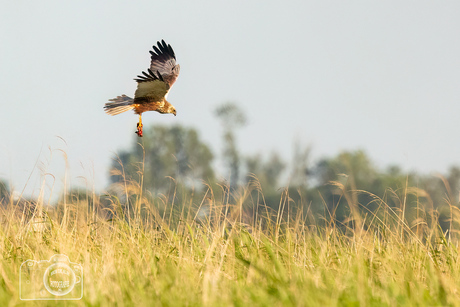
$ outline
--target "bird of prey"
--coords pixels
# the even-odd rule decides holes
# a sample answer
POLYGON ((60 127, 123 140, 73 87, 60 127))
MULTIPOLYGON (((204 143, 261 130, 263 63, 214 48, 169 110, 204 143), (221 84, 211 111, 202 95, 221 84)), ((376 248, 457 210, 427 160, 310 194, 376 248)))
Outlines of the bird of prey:
POLYGON ((110 115, 116 115, 129 110, 133 109, 135 113, 139 115, 139 120, 136 133, 139 137, 143 137, 142 113, 148 111, 156 111, 163 114, 168 113, 176 115, 176 108, 166 100, 169 91, 179 75, 180 65, 176 64, 176 59, 175 54, 171 46, 163 41, 157 42, 157 46, 153 45, 153 51, 150 51, 151 57, 151 62, 150 67, 146 72, 142 70, 142 75, 138 75, 134 80, 138 82, 137 89, 134 95, 134 99, 129 97, 124 94, 113 99, 109 99, 110 102, 105 104, 104 108, 106 113, 110 115))

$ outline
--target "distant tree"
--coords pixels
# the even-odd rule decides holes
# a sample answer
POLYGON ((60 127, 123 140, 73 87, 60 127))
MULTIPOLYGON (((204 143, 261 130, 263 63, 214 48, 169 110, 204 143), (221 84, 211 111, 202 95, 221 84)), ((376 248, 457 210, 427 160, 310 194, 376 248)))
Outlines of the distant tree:
POLYGON ((0 180, 0 204, 7 204, 9 201, 10 197, 10 193, 7 182, 6 181, 0 180))
POLYGON ((211 164, 214 156, 208 146, 201 141, 196 130, 192 128, 187 128, 177 125, 170 127, 156 125, 145 130, 142 144, 137 143, 138 137, 129 150, 118 153, 118 159, 113 159, 112 168, 116 170, 115 175, 111 176, 111 182, 118 182, 123 180, 121 173, 124 172, 128 178, 137 180, 142 169, 142 162, 144 162, 143 179, 145 189, 152 191, 163 191, 169 187, 171 181, 166 177, 170 176, 178 182, 185 184, 189 184, 199 180, 213 181, 214 173, 211 164))
POLYGON ((240 172, 240 156, 237 147, 235 137, 235 129, 244 126, 247 122, 245 114, 240 110, 236 104, 230 102, 220 106, 215 110, 215 114, 220 118, 224 129, 224 133, 223 137, 224 141, 223 157, 225 162, 227 165, 230 175, 230 186, 235 187, 238 183, 240 172))
POLYGON ((362 190, 371 192, 372 184, 378 177, 378 172, 367 156, 363 151, 343 152, 333 158, 323 159, 318 162, 314 169, 314 175, 318 184, 318 190, 320 197, 313 195, 313 201, 319 209, 323 206, 317 206, 323 203, 327 206, 327 211, 339 220, 347 219, 352 213, 356 218, 360 208, 359 204, 366 205, 370 203, 372 199, 368 194, 358 193, 357 190, 362 190), (343 188, 337 188, 339 184, 343 188), (334 185, 334 181, 338 184, 334 185))
POLYGON ((258 189, 252 191, 253 195, 253 199, 257 199, 257 194, 261 188, 261 190, 265 204, 274 209, 278 207, 279 203, 281 189, 281 176, 286 166, 285 162, 281 158, 276 152, 272 152, 267 160, 263 159, 260 155, 254 155, 245 159, 246 165, 246 182, 248 183, 256 179, 260 184, 258 189))
POLYGON ((454 166, 449 169, 449 172, 446 179, 447 179, 448 186, 449 190, 448 192, 451 199, 451 201, 453 201, 458 204, 459 200, 460 182, 460 168, 456 166, 454 166))
POLYGON ((323 159, 316 165, 316 175, 320 185, 326 184, 332 181, 338 180, 341 174, 348 178, 351 185, 361 189, 365 189, 369 187, 372 182, 376 179, 378 172, 366 154, 361 150, 350 152, 342 152, 337 157, 330 159, 323 159))
POLYGON ((286 165, 281 158, 276 152, 272 152, 268 160, 264 161, 260 155, 256 155, 251 157, 246 158, 246 162, 247 172, 255 175, 261 184, 264 191, 270 193, 276 192, 279 188, 280 180, 282 173, 286 166, 286 165))
POLYGON ((306 188, 308 184, 309 177, 312 175, 311 171, 311 167, 309 161, 311 151, 311 147, 301 148, 300 144, 297 142, 294 148, 294 153, 292 161, 292 167, 290 181, 290 186, 297 188, 306 188))

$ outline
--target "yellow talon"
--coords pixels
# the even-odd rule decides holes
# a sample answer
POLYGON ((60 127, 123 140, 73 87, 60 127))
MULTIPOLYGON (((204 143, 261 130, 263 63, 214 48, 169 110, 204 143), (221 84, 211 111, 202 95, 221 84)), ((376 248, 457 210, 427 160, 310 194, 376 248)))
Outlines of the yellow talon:
POLYGON ((139 123, 137 123, 137 128, 136 135, 137 133, 139 137, 142 137, 143 135, 143 128, 142 130, 143 126, 141 116, 140 114, 139 119, 139 123))

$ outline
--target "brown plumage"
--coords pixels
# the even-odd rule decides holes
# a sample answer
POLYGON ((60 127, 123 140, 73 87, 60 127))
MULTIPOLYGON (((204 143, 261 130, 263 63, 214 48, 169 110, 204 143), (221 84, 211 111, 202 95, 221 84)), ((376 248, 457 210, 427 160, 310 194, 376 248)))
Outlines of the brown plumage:
POLYGON ((176 60, 174 52, 171 46, 166 44, 163 39, 161 42, 157 42, 157 46, 153 45, 153 51, 150 51, 151 57, 151 64, 147 72, 142 71, 142 75, 138 75, 135 79, 138 85, 134 95, 134 99, 124 95, 109 100, 110 102, 105 104, 104 108, 107 114, 114 115, 133 109, 135 113, 139 115, 139 121, 136 132, 141 138, 143 134, 142 126, 142 113, 148 111, 156 111, 163 114, 168 113, 176 115, 176 108, 166 100, 169 91, 179 75, 180 65, 176 64, 176 60))

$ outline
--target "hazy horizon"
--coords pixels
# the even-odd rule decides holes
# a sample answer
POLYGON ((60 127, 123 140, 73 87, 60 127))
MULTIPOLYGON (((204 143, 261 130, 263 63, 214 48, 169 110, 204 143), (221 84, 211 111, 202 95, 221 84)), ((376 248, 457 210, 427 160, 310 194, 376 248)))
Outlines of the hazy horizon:
MULTIPOLYGON (((42 182, 41 173, 51 173, 55 178, 55 194, 66 177, 70 184, 95 186, 99 191, 108 185, 108 171, 113 153, 131 146, 138 117, 131 112, 113 117, 104 114, 103 107, 107 100, 121 94, 132 96, 137 85, 133 78, 149 66, 149 51, 156 41, 163 39, 174 48, 182 72, 167 99, 177 108, 177 117, 148 112, 142 117, 146 127, 156 123, 167 125, 179 124, 196 128, 218 158, 222 148, 220 123, 213 112, 216 107, 230 100, 245 109, 249 123, 237 133, 240 152, 247 155, 277 150, 287 162, 292 156, 294 141, 312 148, 312 162, 326 156, 333 156, 344 150, 363 149, 380 169, 395 164, 405 170, 423 173, 444 172, 452 165, 458 165, 460 130, 455 126, 459 112, 460 82, 459 3, 437 3, 425 1, 414 3, 391 1, 380 3, 330 1, 326 2, 249 2, 239 1, 228 3, 189 2, 159 3, 140 1, 134 4, 114 1, 64 3, 57 1, 9 2, 2 4, 0 26, 1 50, 0 67, 4 110, 0 114, 0 178, 10 181, 15 190, 21 191, 27 182, 29 193, 37 193, 42 182)), ((47 185, 52 186, 54 178, 47 174, 47 185)))

